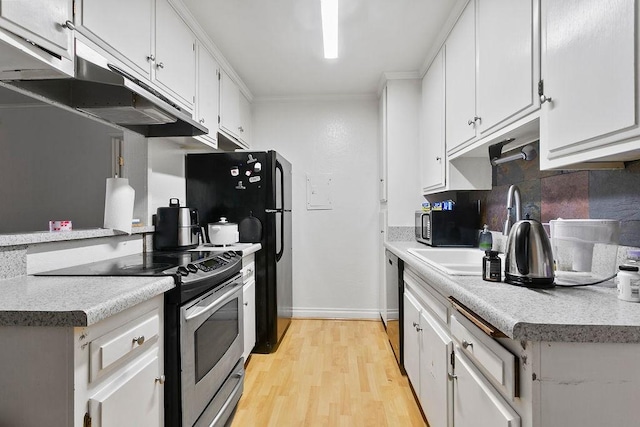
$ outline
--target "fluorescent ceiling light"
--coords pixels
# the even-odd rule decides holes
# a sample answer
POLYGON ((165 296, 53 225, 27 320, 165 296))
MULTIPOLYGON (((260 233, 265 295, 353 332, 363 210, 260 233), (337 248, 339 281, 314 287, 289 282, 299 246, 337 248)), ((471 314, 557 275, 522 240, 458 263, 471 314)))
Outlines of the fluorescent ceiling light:
POLYGON ((338 58, 338 0, 321 0, 322 27, 323 29, 324 57, 328 59, 338 58))

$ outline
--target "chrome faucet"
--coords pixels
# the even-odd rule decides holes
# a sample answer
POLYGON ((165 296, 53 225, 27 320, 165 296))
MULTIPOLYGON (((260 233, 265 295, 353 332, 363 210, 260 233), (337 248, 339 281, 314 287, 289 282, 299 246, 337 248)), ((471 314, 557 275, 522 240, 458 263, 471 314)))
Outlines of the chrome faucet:
POLYGON ((515 217, 515 222, 522 220, 521 196, 519 188, 515 185, 511 185, 508 190, 507 203, 507 217, 505 222, 503 231, 503 235, 508 235, 513 224, 512 217, 515 217))

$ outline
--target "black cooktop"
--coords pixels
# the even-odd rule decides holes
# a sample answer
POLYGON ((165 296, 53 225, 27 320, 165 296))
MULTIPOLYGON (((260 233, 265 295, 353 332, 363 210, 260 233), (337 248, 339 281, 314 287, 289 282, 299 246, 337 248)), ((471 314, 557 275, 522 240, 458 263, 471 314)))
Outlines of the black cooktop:
POLYGON ((65 268, 39 273, 35 275, 48 276, 156 276, 175 275, 175 270, 167 272, 169 270, 205 259, 215 257, 217 254, 207 251, 183 251, 179 252, 150 252, 143 254, 138 254, 106 260, 65 268))

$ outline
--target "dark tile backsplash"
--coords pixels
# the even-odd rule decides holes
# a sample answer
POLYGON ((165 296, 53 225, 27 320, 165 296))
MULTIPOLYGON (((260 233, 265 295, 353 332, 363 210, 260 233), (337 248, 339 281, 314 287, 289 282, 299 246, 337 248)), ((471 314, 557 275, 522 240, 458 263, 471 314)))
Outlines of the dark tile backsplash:
POLYGON ((622 229, 620 245, 640 247, 640 161, 628 162, 624 170, 575 171, 540 171, 538 158, 528 162, 519 160, 494 167, 493 174, 493 188, 489 191, 475 191, 457 192, 458 203, 480 199, 482 208, 482 222, 488 224, 491 230, 501 231, 506 217, 506 206, 507 192, 510 185, 515 184, 521 189, 523 213, 544 223, 557 218, 574 219, 583 218, 620 220, 622 229))

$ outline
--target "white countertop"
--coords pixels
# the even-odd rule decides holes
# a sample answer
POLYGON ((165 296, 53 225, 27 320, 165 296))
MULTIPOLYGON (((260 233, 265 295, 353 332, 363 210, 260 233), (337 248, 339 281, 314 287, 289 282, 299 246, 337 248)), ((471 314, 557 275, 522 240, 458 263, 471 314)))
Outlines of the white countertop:
POLYGON ((452 296, 512 339, 530 341, 591 342, 640 342, 640 303, 632 303, 617 299, 615 288, 599 285, 575 288, 531 289, 508 284, 484 281, 480 276, 449 276, 431 267, 407 251, 411 248, 425 248, 426 246, 415 242, 386 242, 385 246, 419 274, 445 297, 452 296))
POLYGON ((175 288, 173 277, 51 277, 21 276, 12 279, 0 280, 0 326, 40 326, 77 327, 88 326, 175 288))
MULTIPOLYGON (((0 326, 88 326, 124 310, 175 288, 173 277, 102 277, 96 276, 76 277, 21 276, 0 281, 0 326)), ((241 243, 230 246, 220 247, 203 246, 193 250, 219 252, 233 250, 245 256, 259 251, 262 246, 258 243, 241 243)))

